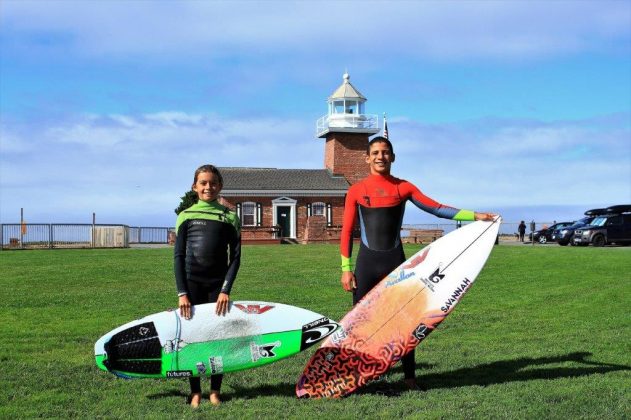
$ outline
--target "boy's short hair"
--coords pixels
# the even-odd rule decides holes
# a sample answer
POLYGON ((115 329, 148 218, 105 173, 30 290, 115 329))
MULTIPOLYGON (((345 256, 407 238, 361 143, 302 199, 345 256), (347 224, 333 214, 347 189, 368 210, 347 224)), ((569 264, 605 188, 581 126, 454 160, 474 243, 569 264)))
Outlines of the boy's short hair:
POLYGON ((370 154, 370 149, 373 144, 378 143, 385 143, 388 147, 392 155, 393 154, 394 154, 393 146, 389 139, 385 137, 381 136, 377 136, 369 141, 366 152, 367 155, 370 154))

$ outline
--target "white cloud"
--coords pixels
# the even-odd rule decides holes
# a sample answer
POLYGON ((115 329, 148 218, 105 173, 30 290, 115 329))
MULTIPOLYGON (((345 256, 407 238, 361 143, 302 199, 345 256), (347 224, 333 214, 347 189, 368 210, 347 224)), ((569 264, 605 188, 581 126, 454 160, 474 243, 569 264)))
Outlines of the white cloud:
POLYGON ((533 205, 579 205, 587 203, 631 202, 631 147, 629 143, 631 131, 628 121, 604 127, 596 120, 541 122, 526 120, 484 120, 455 124, 426 126, 412 121, 392 119, 391 131, 399 134, 393 139, 397 153, 395 171, 404 178, 417 181, 420 188, 440 201, 457 206, 471 206, 475 207, 533 205))
POLYGON ((520 59, 572 53, 583 50, 597 51, 603 39, 622 41, 622 48, 628 50, 629 45, 631 4, 624 1, 532 1, 526 2, 494 1, 428 1, 418 2, 352 1, 324 2, 250 1, 106 2, 88 2, 78 0, 49 2, 33 1, 3 1, 1 23, 12 31, 10 42, 28 47, 51 48, 69 48, 90 56, 137 56, 172 59, 175 55, 191 55, 211 57, 248 53, 254 57, 264 54, 322 55, 326 57, 351 56, 376 56, 382 54, 403 53, 412 57, 433 57, 451 59, 483 57, 520 59))
MULTIPOLYGON (((199 164, 212 163, 220 166, 298 168, 323 168, 323 139, 313 139, 313 122, 295 119, 229 118, 215 114, 190 114, 179 112, 160 112, 146 115, 90 115, 65 121, 28 126, 5 122, 0 150, 1 215, 3 219, 19 213, 19 207, 42 210, 41 222, 59 221, 58 217, 97 212, 117 223, 149 213, 161 223, 169 223, 180 196, 189 188, 194 170, 199 164)), ((442 202, 460 207, 492 210, 496 206, 541 205, 579 205, 598 202, 606 204, 631 201, 631 150, 628 141, 631 134, 627 118, 611 117, 577 121, 540 122, 529 120, 484 120, 438 125, 425 125, 413 120, 393 117, 388 120, 397 155, 393 173, 413 182, 429 195, 442 202)))
POLYGON ((3 140, 0 144, 0 189, 2 193, 1 214, 15 214, 15 207, 40 208, 55 215, 98 210, 107 214, 137 214, 148 209, 161 209, 169 216, 179 202, 179 197, 189 188, 193 172, 200 164, 211 163, 221 166, 251 166, 307 168, 320 166, 324 144, 312 138, 312 124, 295 120, 263 119, 236 120, 215 115, 163 112, 138 116, 120 115, 90 115, 52 124, 3 125, 3 140), (46 203, 43 209, 39 203, 46 203))

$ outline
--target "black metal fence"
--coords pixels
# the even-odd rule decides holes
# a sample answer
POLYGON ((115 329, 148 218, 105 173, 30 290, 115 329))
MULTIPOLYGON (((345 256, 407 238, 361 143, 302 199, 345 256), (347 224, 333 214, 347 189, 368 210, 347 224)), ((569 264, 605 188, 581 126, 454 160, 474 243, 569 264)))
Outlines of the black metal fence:
POLYGON ((160 227, 130 227, 126 225, 104 224, 49 224, 17 223, 15 224, 0 224, 0 249, 42 249, 65 248, 125 248, 135 244, 168 244, 174 239, 174 228, 160 227))
MULTIPOLYGON (((124 248, 137 244, 173 244, 175 239, 175 232, 173 228, 165 227, 130 227, 126 225, 106 224, 50 224, 17 223, 13 224, 0 224, 0 249, 42 249, 65 248, 124 248)), ((403 225, 401 234, 405 238, 411 230, 425 229, 430 230, 442 230, 445 235, 458 227, 457 223, 452 222, 443 224, 431 224, 403 225)), ((500 238, 508 240, 517 239, 517 222, 503 222, 500 231, 500 238)), ((537 222, 537 229, 552 224, 537 222)))
POLYGON ((176 231, 172 228, 160 227, 129 227, 129 242, 132 244, 166 244, 172 242, 176 231))
MULTIPOLYGON (((458 228, 458 224, 455 222, 449 222, 451 223, 435 224, 425 224, 403 225, 401 231, 403 238, 406 234, 406 231, 417 229, 422 229, 429 230, 438 229, 443 230, 445 235, 446 234, 458 228)), ((519 222, 507 222, 503 221, 500 227, 499 233, 501 238, 516 237, 517 235, 519 222)), ((535 222, 535 229, 541 229, 552 225, 555 222, 535 222)), ((526 222, 528 234, 530 231, 530 222, 526 222)), ((463 222, 462 226, 472 222, 463 222)))

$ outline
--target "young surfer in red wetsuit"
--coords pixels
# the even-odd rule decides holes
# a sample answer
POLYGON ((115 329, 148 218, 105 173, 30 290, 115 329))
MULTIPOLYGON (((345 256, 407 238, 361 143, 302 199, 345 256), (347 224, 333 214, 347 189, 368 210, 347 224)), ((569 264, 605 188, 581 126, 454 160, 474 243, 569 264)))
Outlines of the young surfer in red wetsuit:
MULTIPOLYGON (((477 213, 472 211, 458 209, 441 204, 423 194, 417 187, 407 181, 393 177, 390 173, 391 165, 396 159, 391 142, 383 137, 377 137, 369 142, 366 158, 370 171, 370 175, 349 188, 346 198, 341 237, 342 285, 345 291, 353 292, 353 304, 355 304, 388 274, 405 260, 400 234, 405 205, 408 200, 421 209, 442 218, 464 221, 483 220, 492 220, 496 215, 489 213, 477 213), (351 266, 352 244, 352 231, 359 216, 361 240, 354 273, 351 266)), ((405 382, 409 389, 419 389, 415 381, 415 367, 414 350, 402 358, 405 382)))

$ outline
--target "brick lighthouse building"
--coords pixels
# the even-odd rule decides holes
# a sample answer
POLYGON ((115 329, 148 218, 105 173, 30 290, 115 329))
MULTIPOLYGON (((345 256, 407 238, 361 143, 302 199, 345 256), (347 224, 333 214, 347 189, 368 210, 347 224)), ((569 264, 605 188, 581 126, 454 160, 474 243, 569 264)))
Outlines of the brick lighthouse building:
POLYGON ((338 87, 328 99, 328 113, 317 121, 317 136, 325 139, 325 148, 324 165, 331 173, 344 176, 351 185, 369 174, 368 167, 365 163, 363 158, 366 152, 369 136, 379 132, 378 116, 365 114, 365 104, 367 100, 350 82, 350 74, 344 73, 342 85, 338 87))
POLYGON ((294 169, 227 167, 219 168, 225 181, 221 196, 224 204, 236 210, 242 225, 242 238, 245 243, 271 243, 286 242, 309 243, 339 241, 346 192, 349 186, 368 175, 368 167, 364 158, 370 135, 380 132, 378 116, 365 114, 365 103, 367 99, 351 84, 349 74, 343 74, 343 82, 328 99, 328 113, 316 121, 316 136, 325 139, 324 152, 324 169, 294 169))

